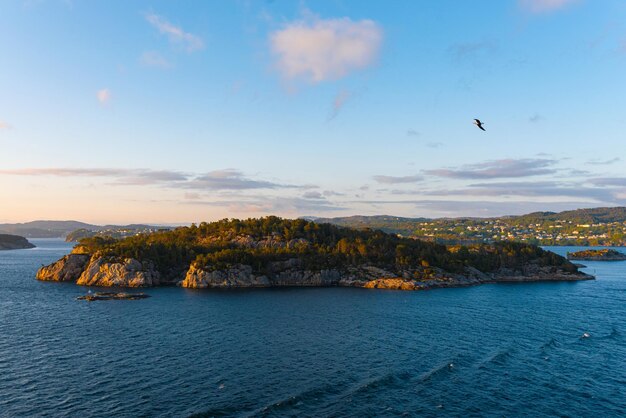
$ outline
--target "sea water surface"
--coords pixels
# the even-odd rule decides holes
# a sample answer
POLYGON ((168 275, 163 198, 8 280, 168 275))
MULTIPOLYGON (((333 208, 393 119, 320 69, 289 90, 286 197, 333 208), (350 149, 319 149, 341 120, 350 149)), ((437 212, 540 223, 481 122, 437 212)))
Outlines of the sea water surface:
MULTIPOLYGON (((626 262, 587 262, 584 271, 597 275, 596 281, 560 283, 496 284, 475 287, 414 292, 336 288, 265 289, 232 291, 188 290, 177 288, 146 289, 152 298, 132 301, 76 301, 88 289, 72 284, 35 281, 37 267, 59 259, 71 246, 59 240, 33 240, 37 249, 0 252, 0 416, 237 416, 620 416, 626 412, 626 262)), ((552 248, 563 255, 573 247, 552 248)))

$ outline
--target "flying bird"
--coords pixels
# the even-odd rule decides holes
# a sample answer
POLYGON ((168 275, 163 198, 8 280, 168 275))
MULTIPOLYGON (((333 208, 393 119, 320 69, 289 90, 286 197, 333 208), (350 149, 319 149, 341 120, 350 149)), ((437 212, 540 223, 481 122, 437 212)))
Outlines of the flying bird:
POLYGON ((485 130, 482 125, 482 122, 478 119, 474 119, 474 124, 479 128, 484 131, 485 131, 485 130))

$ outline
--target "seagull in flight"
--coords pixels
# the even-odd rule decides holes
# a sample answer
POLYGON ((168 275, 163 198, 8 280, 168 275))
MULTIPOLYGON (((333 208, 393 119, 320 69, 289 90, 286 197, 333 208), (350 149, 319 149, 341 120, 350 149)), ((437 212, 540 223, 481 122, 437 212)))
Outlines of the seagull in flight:
POLYGON ((479 128, 484 131, 485 131, 485 130, 482 125, 482 122, 478 119, 474 119, 474 122, 473 123, 479 128))

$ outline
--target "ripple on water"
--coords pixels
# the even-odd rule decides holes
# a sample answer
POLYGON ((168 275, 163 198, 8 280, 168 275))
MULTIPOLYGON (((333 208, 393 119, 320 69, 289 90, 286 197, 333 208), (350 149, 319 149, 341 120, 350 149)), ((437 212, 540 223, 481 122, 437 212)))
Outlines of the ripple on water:
POLYGON ((191 292, 176 288, 149 289, 150 299, 126 303, 81 304, 73 299, 86 290, 70 284, 44 283, 33 280, 38 265, 58 259, 70 247, 60 242, 42 242, 39 250, 0 255, 0 416, 187 416, 195 413, 199 416, 480 416, 487 411, 495 416, 589 416, 617 416, 625 410, 626 354, 621 323, 626 314, 624 291, 626 265, 596 266, 598 280, 589 282, 497 285, 418 292, 370 291, 359 289, 288 289, 227 292, 191 292), (585 331, 592 337, 579 339, 585 331))

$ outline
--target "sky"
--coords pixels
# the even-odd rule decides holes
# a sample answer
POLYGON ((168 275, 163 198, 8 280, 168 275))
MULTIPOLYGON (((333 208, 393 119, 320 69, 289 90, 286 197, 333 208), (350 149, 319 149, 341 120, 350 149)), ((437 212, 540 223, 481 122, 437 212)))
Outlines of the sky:
POLYGON ((74 219, 94 223, 184 224, 225 218, 371 215, 380 214, 413 217, 496 216, 626 204, 626 79, 626 3, 622 0, 391 0, 259 0, 163 1, 4 0, 0 5, 0 222, 24 222, 37 219, 74 219), (475 117, 484 122, 484 133, 471 123, 475 117))

